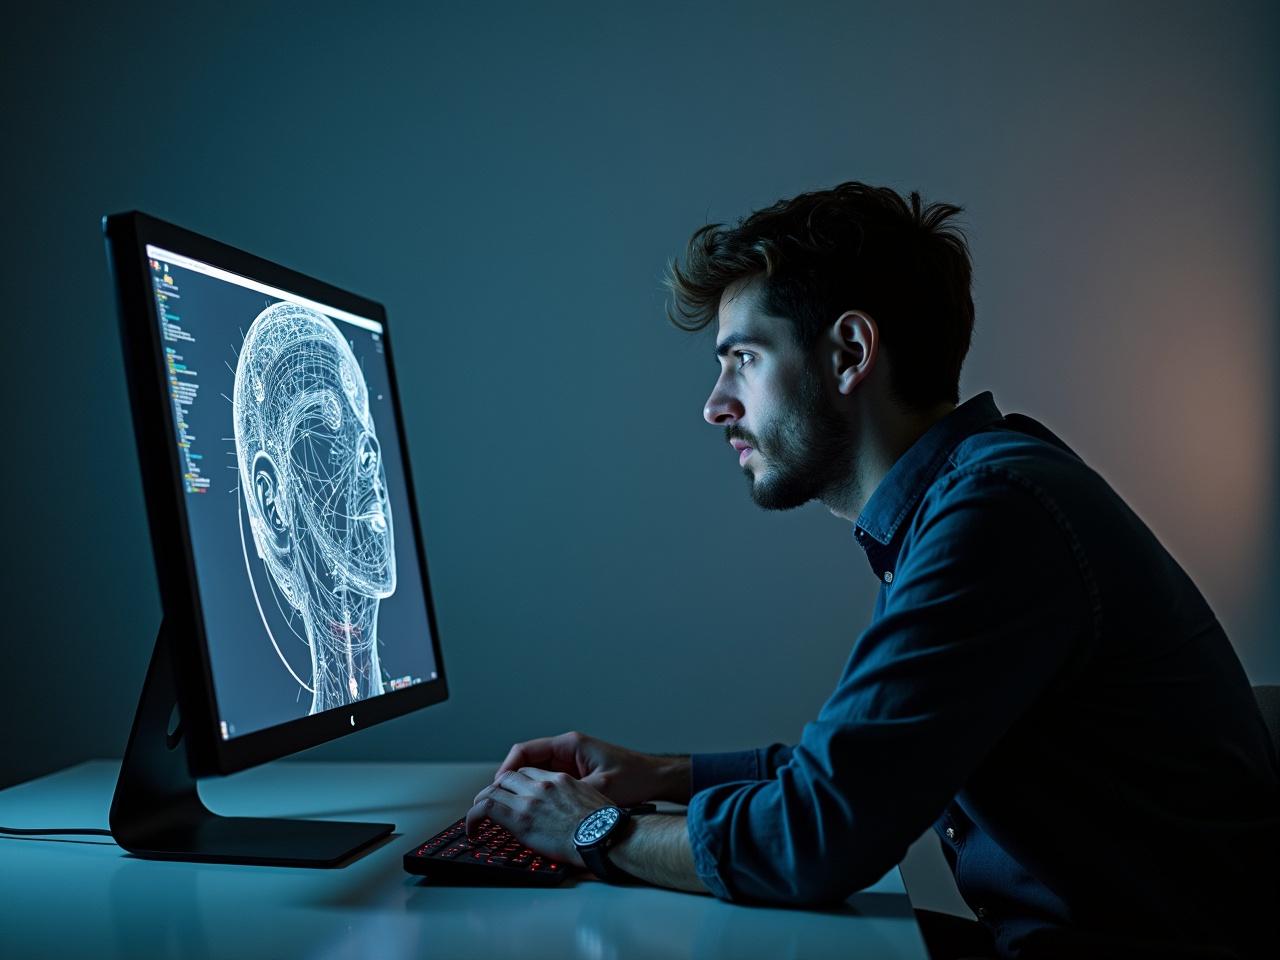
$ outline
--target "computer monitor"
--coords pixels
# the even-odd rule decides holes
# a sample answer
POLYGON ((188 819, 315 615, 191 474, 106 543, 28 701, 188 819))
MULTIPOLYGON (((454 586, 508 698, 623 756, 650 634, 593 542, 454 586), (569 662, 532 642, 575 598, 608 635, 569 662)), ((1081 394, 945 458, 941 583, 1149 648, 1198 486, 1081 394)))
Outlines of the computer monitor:
POLYGON ((230 773, 307 748, 447 698, 447 689, 412 481, 385 310, 380 304, 136 211, 103 218, 117 299, 128 386, 164 616, 119 779, 110 821, 118 843, 137 855, 166 858, 331 866, 390 832, 392 825, 218 817, 200 802, 196 778, 230 773))

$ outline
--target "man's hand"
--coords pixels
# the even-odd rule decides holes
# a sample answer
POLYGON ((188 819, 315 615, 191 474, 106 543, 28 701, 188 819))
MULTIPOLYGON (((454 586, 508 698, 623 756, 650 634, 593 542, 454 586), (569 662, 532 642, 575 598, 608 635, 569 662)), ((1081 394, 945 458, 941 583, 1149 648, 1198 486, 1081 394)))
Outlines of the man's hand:
POLYGON ((585 816, 611 803, 610 799, 586 783, 563 772, 550 772, 532 766, 500 773, 493 784, 478 793, 466 818, 466 833, 472 837, 486 816, 510 830, 521 842, 543 855, 565 863, 584 865, 572 839, 576 829, 585 816))
MULTIPOLYGON (((584 866, 572 838, 583 817, 609 804, 611 800, 586 783, 563 772, 550 772, 530 766, 501 773, 496 782, 480 791, 466 817, 466 834, 471 837, 486 817, 506 827, 523 843, 543 855, 565 863, 584 866)), ((706 892, 706 887, 698 877, 683 815, 654 815, 634 818, 633 827, 611 851, 612 859, 626 872, 648 882, 687 891, 706 892)))
POLYGON ((635 752, 576 732, 570 732, 555 737, 536 739, 514 745, 495 776, 495 785, 507 773, 529 766, 569 774, 603 794, 618 806, 628 806, 651 800, 667 800, 678 803, 688 803, 690 796, 689 762, 687 757, 662 757, 635 752))

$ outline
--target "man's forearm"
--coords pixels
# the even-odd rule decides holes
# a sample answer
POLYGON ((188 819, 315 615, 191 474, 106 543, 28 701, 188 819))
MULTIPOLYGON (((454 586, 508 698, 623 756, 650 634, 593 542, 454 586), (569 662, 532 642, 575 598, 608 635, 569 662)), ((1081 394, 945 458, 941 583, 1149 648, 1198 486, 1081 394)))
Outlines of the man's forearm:
POLYGON ((658 777, 658 792, 654 794, 653 798, 687 805, 691 798, 691 760, 689 755, 664 755, 655 756, 658 763, 657 773, 658 777))
POLYGON ((653 884, 680 890, 704 893, 709 892, 697 875, 687 829, 687 824, 685 815, 650 814, 635 817, 633 827, 625 838, 610 849, 610 859, 620 868, 633 876, 653 884))

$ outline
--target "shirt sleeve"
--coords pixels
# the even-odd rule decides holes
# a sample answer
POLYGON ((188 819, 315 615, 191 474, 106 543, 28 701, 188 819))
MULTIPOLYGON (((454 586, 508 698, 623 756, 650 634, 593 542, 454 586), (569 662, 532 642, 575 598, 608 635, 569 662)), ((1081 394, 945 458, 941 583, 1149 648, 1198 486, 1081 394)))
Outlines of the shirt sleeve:
POLYGON ((773 778, 778 768, 790 759, 793 748, 779 743, 766 747, 736 752, 695 754, 691 756, 691 793, 695 794, 704 789, 723 783, 767 779, 773 778))
POLYGON ((908 845, 931 825, 989 751, 1093 636, 1093 598, 1070 532, 1052 504, 1014 475, 988 468, 953 476, 927 493, 904 543, 881 615, 858 638, 837 688, 771 778, 711 783, 692 797, 686 820, 698 875, 711 892, 724 899, 800 903, 836 903, 876 880, 902 859, 908 845))

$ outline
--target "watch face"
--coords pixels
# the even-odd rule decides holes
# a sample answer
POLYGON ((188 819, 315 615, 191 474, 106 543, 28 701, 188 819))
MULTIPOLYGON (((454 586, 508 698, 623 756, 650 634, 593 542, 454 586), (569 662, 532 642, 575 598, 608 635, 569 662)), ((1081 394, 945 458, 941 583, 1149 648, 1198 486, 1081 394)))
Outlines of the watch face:
POLYGON ((582 845, 588 845, 597 841, 611 830, 620 818, 621 812, 618 807, 609 806, 601 809, 589 815, 583 820, 574 836, 575 843, 582 845))

